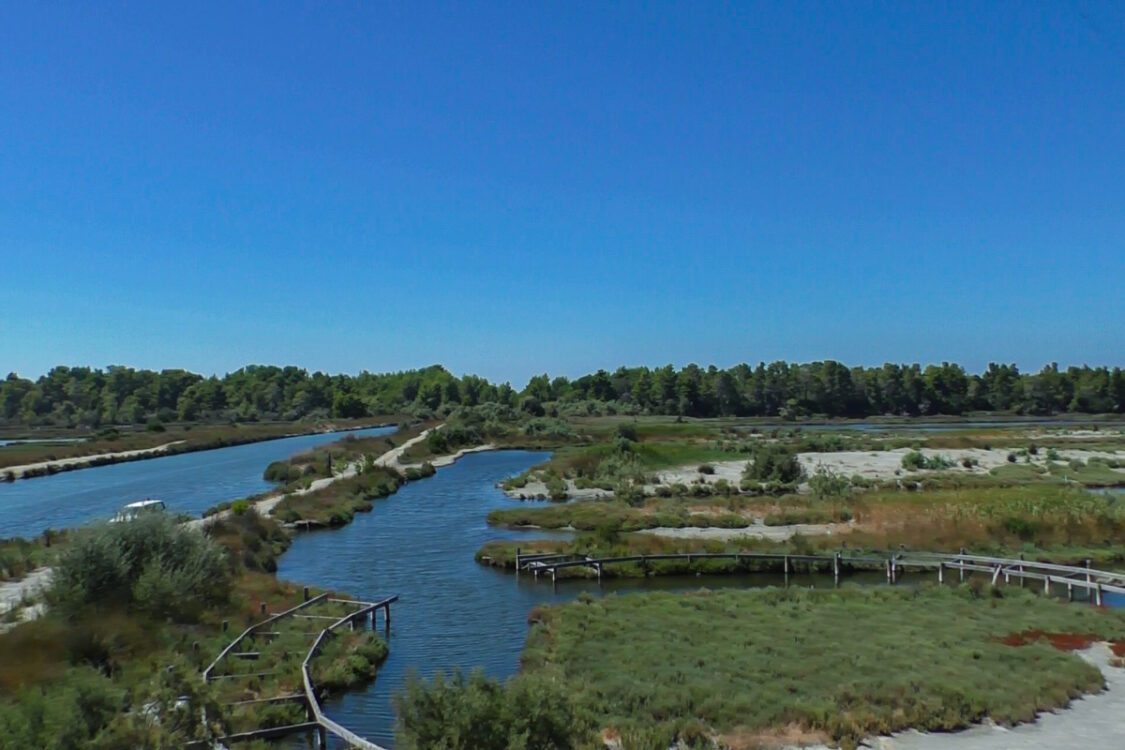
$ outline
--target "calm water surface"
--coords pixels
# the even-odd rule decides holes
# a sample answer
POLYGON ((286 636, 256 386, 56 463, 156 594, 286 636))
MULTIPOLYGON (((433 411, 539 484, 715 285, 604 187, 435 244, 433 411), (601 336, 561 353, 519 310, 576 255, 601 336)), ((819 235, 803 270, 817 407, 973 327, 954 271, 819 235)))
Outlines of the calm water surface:
POLYGON ((0 537, 35 536, 47 528, 68 528, 97 519, 108 519, 124 504, 148 497, 162 499, 171 512, 197 515, 216 503, 266 491, 273 485, 261 477, 268 464, 348 435, 367 437, 389 434, 395 430, 393 426, 337 433, 326 433, 279 439, 231 447, 65 472, 49 476, 0 484, 0 537))
MULTIPOLYGON (((427 677, 440 670, 483 668, 490 676, 505 677, 515 673, 527 630, 527 614, 536 604, 570 600, 584 590, 592 593, 734 587, 780 583, 780 576, 658 578, 607 582, 601 590, 596 582, 561 581, 557 590, 526 575, 517 577, 475 563, 472 556, 485 541, 502 538, 546 538, 552 533, 543 531, 523 532, 489 528, 484 521, 488 511, 513 504, 494 485, 499 479, 516 474, 546 459, 548 454, 522 451, 471 454, 426 480, 409 483, 396 494, 376 503, 372 512, 358 515, 353 523, 345 528, 300 535, 279 563, 279 577, 342 590, 368 601, 398 593, 401 600, 393 607, 390 656, 367 691, 350 694, 325 707, 330 716, 356 732, 386 746, 393 744, 393 711, 390 697, 403 686, 408 669, 427 677)), ((831 576, 792 577, 794 585, 831 584, 831 576)))

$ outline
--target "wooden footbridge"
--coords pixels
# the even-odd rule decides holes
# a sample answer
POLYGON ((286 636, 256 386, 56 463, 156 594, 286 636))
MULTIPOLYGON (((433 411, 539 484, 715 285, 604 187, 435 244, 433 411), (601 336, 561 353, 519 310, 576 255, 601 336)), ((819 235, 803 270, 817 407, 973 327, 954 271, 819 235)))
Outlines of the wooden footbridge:
POLYGON ((376 630, 378 613, 382 612, 384 632, 389 633, 391 618, 391 605, 399 599, 394 596, 375 602, 331 598, 326 593, 311 598, 305 588, 305 601, 290 609, 274 614, 250 626, 228 644, 219 655, 203 672, 204 682, 233 681, 253 681, 287 671, 262 671, 240 665, 258 662, 271 643, 276 643, 283 637, 299 637, 306 644, 311 639, 299 668, 299 675, 284 675, 300 683, 298 690, 271 697, 229 703, 230 707, 252 704, 296 703, 303 706, 306 720, 295 724, 244 731, 219 739, 218 744, 196 743, 199 748, 226 746, 244 741, 276 739, 295 734, 312 734, 318 748, 327 748, 327 735, 331 733, 353 747, 365 750, 384 750, 380 746, 360 736, 323 714, 311 669, 312 662, 337 631, 367 626, 376 630), (308 625, 318 620, 331 621, 322 627, 308 625), (333 614, 323 614, 327 608, 333 614))
POLYGON ((944 582, 946 573, 958 575, 960 582, 973 572, 990 575, 992 583, 1017 581, 1023 587, 1029 580, 1042 585, 1044 593, 1050 594, 1053 586, 1065 588, 1069 600, 1074 600, 1076 591, 1084 592, 1086 600, 1101 606, 1105 593, 1125 594, 1125 573, 1103 571, 1092 568, 1088 559, 1083 566, 1072 566, 1019 559, 1001 558, 970 554, 964 550, 957 554, 901 551, 887 556, 837 553, 814 555, 752 552, 748 551, 672 553, 601 557, 577 554, 525 554, 516 549, 516 572, 531 572, 536 579, 549 576, 554 585, 561 571, 580 567, 592 572, 600 582, 605 566, 634 564, 646 569, 650 563, 661 561, 680 561, 690 564, 698 560, 728 560, 748 568, 755 565, 774 571, 779 570, 787 577, 801 569, 808 572, 831 572, 837 584, 846 571, 884 569, 889 583, 894 583, 908 571, 936 571, 938 582, 944 582))

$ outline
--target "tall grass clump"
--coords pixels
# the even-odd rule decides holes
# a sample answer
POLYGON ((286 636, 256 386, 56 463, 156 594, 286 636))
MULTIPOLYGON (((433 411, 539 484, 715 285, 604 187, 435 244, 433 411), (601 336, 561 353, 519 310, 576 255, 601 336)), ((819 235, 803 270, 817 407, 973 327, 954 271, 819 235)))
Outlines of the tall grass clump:
POLYGON ((1039 712, 1063 706, 1078 695, 1101 689, 1105 680, 1095 667, 1040 640, 1014 637, 1031 632, 1082 634, 1082 641, 1125 638, 1125 615, 1056 602, 1019 589, 1002 589, 1002 596, 981 597, 965 586, 959 588, 723 591, 687 594, 649 593, 599 599, 537 609, 522 661, 528 673, 561 674, 581 712, 591 714, 597 727, 614 727, 623 735, 641 731, 724 743, 724 735, 769 735, 794 728, 821 742, 854 748, 863 737, 909 729, 950 731, 990 717, 1004 726, 1033 720, 1039 712))
POLYGON ((129 522, 99 524, 76 534, 59 557, 48 601, 63 614, 74 615, 88 608, 99 610, 121 607, 146 613, 153 616, 192 620, 204 609, 225 601, 230 591, 231 571, 222 548, 198 531, 179 525, 171 517, 152 515, 129 522))
POLYGON ((577 712, 567 687, 559 680, 545 674, 519 676, 504 683, 486 677, 478 670, 467 676, 458 670, 448 677, 440 673, 427 683, 414 675, 408 678, 405 690, 395 696, 394 703, 397 713, 396 746, 405 750, 428 750, 433 747, 454 750, 563 750, 585 745, 590 738, 591 728, 577 712))
POLYGON ((796 454, 783 446, 776 444, 765 444, 754 447, 751 459, 744 468, 741 488, 748 491, 764 491, 774 493, 790 491, 805 478, 805 472, 798 459, 796 454))

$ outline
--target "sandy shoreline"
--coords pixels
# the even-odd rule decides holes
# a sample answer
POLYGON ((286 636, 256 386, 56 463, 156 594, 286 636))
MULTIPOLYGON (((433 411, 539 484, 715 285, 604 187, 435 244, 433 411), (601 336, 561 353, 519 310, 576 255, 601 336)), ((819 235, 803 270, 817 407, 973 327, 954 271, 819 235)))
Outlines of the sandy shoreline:
POLYGON ((103 461, 115 461, 165 453, 168 449, 186 441, 178 440, 150 448, 116 452, 105 453, 40 462, 22 465, 5 467, 0 470, 0 474, 12 473, 17 479, 22 479, 27 472, 55 469, 74 468, 103 461))

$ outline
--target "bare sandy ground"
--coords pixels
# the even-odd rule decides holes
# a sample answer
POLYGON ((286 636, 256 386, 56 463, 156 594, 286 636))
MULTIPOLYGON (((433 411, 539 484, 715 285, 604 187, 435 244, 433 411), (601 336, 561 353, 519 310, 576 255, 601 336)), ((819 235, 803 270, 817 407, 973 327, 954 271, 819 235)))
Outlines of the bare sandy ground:
MULTIPOLYGON (((545 483, 539 480, 529 480, 525 486, 517 489, 503 490, 507 496, 513 499, 535 499, 539 496, 547 497, 549 493, 545 483)), ((573 480, 565 480, 567 485, 568 498, 579 500, 600 499, 612 497, 612 492, 596 488, 588 488, 580 489, 576 487, 573 480)))
MULTIPOLYGON (((489 444, 462 449, 453 454, 436 457, 428 462, 436 468, 439 468, 451 465, 464 456, 474 453, 490 451, 495 450, 497 446, 490 444, 489 444)), ((412 467, 417 468, 423 464, 404 464, 403 467, 408 468, 412 467)))
MULTIPOLYGON (((44 567, 32 571, 21 580, 0 583, 0 616, 12 610, 19 608, 24 601, 35 601, 50 584, 53 576, 53 569, 44 567)), ((19 613, 21 622, 35 619, 43 613, 44 605, 40 602, 36 602, 22 609, 19 613)), ((0 623, 0 635, 13 627, 18 623, 0 623)))
MULTIPOLYGON (((1077 653, 1082 658, 1100 668, 1107 682, 1106 691, 1076 700, 1067 708, 1040 716, 1035 722, 1006 728, 988 723, 959 732, 947 733, 921 733, 913 731, 887 737, 872 738, 864 744, 877 750, 1108 750, 1125 747, 1125 669, 1111 666, 1112 651, 1103 643, 1077 653)), ((822 747, 815 750, 828 750, 822 747)))
POLYGON ((83 465, 100 460, 129 458, 139 456, 163 453, 173 446, 185 442, 181 440, 172 442, 151 448, 98 454, 40 462, 23 465, 7 467, 0 469, 0 473, 12 472, 17 478, 21 478, 29 471, 47 469, 51 467, 57 468, 83 465))
POLYGON ((759 523, 743 528, 685 527, 660 527, 649 529, 643 532, 669 538, 719 540, 725 541, 748 538, 781 541, 787 540, 798 534, 803 536, 830 535, 848 530, 849 524, 799 524, 780 526, 768 526, 759 523))
MULTIPOLYGON (((809 475, 822 467, 848 477, 859 475, 868 479, 881 480, 926 476, 934 471, 907 471, 902 468, 902 458, 913 449, 901 448, 887 451, 854 451, 802 453, 797 456, 809 475)), ((940 471, 949 472, 984 474, 992 469, 1008 465, 1009 449, 934 449, 924 448, 919 451, 928 457, 943 456, 954 462, 954 466, 940 471), (960 462, 962 458, 972 458, 979 464, 973 468, 964 468, 960 462)), ((739 483, 746 461, 738 460, 711 463, 716 473, 709 475, 699 474, 697 465, 682 466, 659 473, 660 484, 684 483, 689 484, 701 480, 710 484, 722 479, 734 484, 739 483)), ((1109 452, 1072 449, 1058 450, 1060 462, 1065 462, 1074 459, 1084 461, 1097 457, 1122 459, 1122 455, 1109 452)), ((1031 457, 1033 463, 1043 467, 1048 463, 1045 450, 1041 450, 1040 455, 1031 457)), ((1116 469, 1122 476, 1125 482, 1125 469, 1116 469)))

